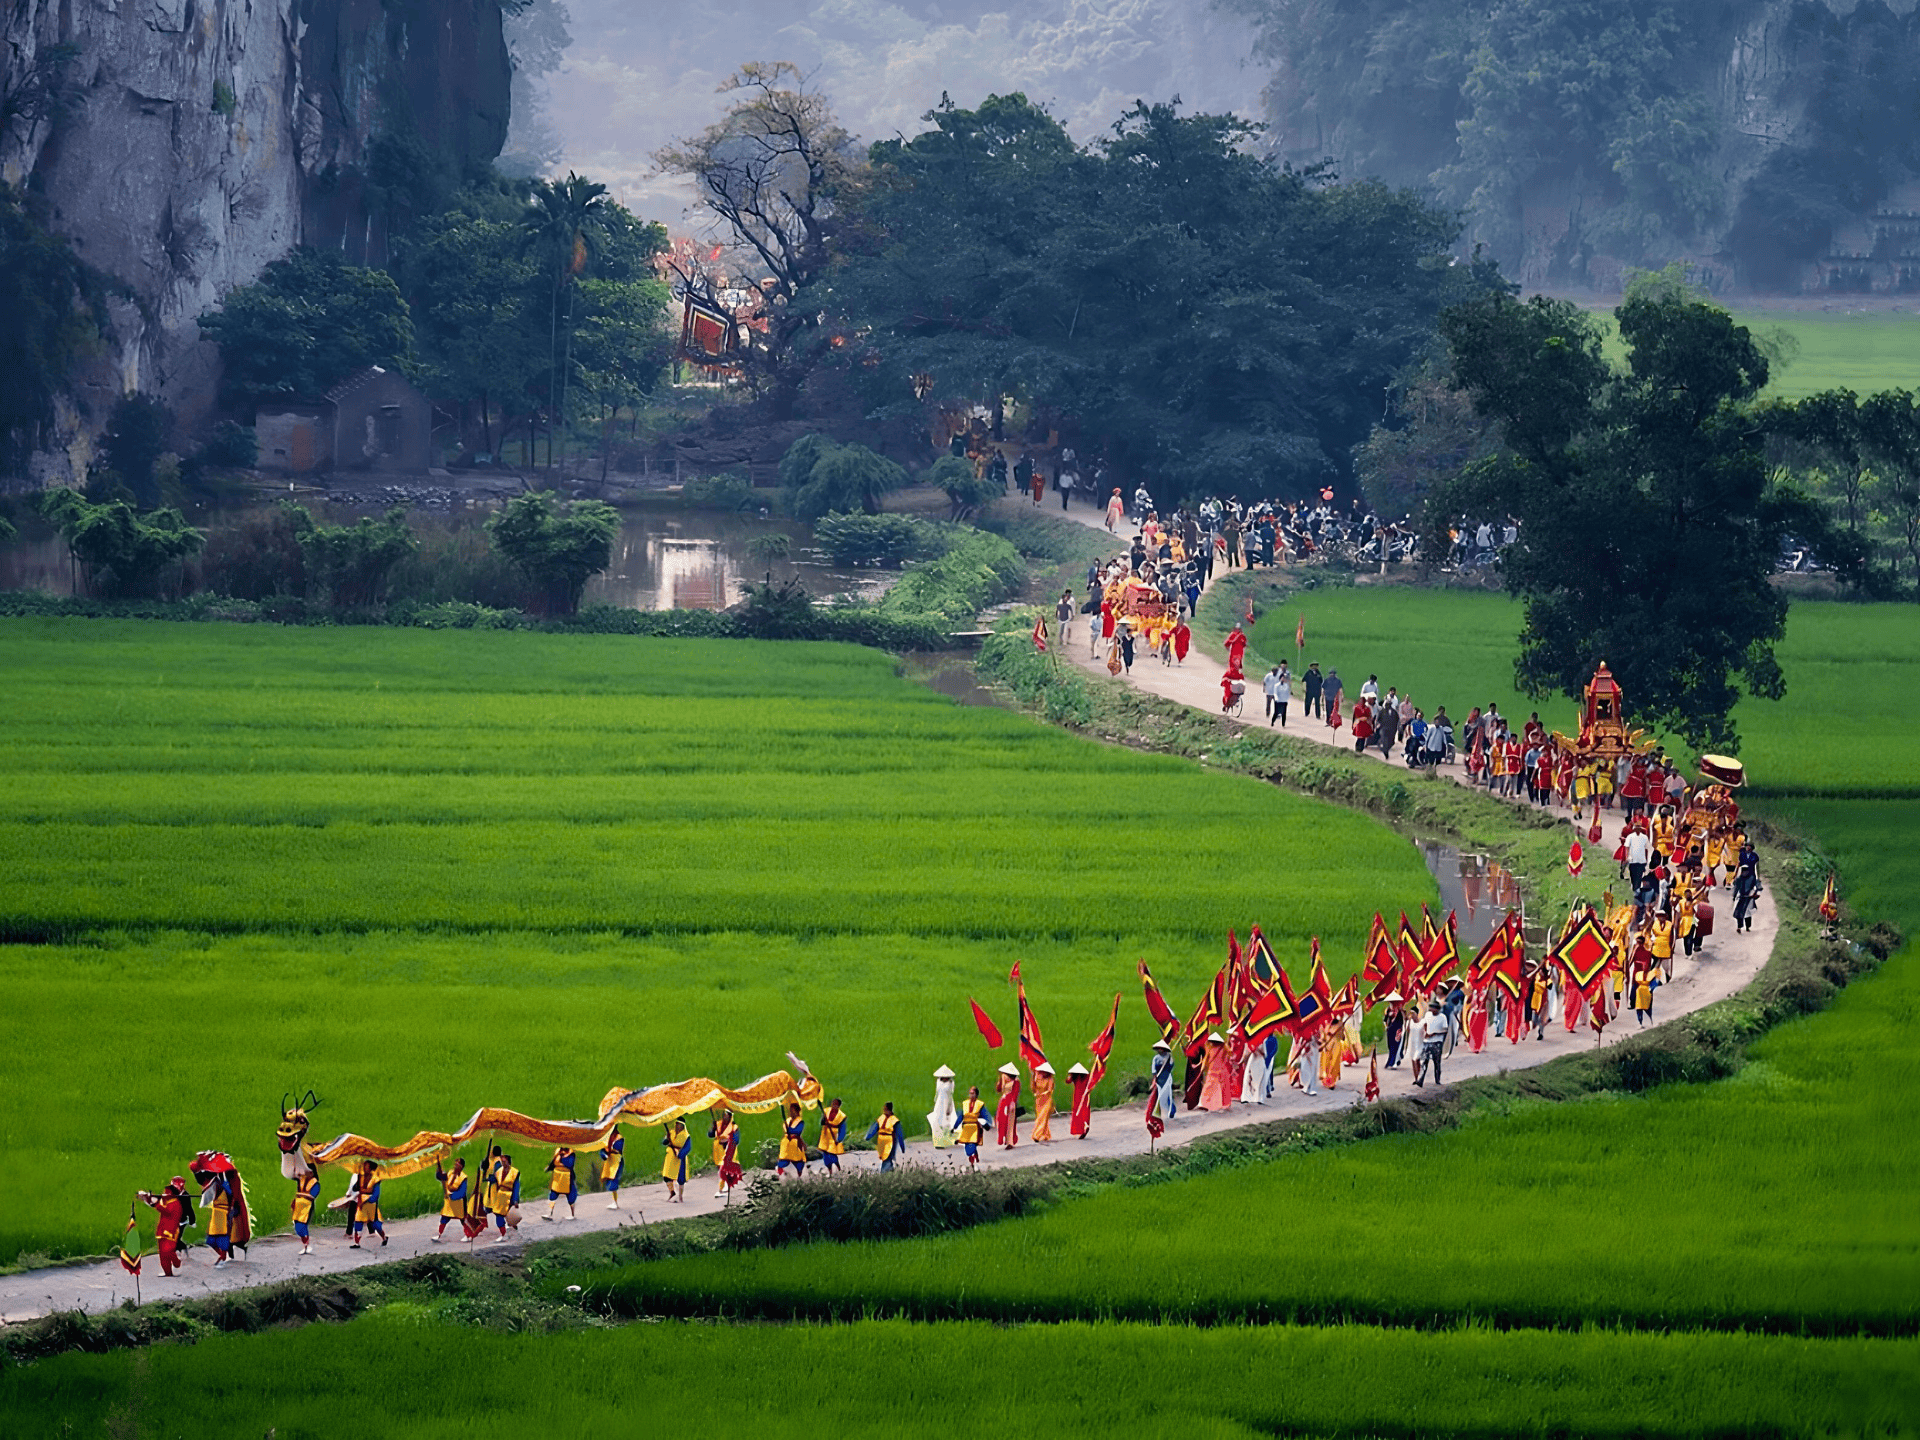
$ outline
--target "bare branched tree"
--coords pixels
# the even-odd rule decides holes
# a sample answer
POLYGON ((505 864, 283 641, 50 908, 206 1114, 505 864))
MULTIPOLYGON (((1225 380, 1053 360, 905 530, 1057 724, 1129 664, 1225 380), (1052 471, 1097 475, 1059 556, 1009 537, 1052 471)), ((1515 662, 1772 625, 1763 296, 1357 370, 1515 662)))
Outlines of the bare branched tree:
POLYGON ((814 321, 793 303, 803 289, 822 275, 829 261, 834 195, 861 163, 859 148, 837 121, 826 97, 808 87, 808 78, 789 62, 746 64, 720 88, 737 97, 721 120, 698 135, 658 150, 654 159, 661 172, 689 176, 697 186, 702 204, 730 231, 731 243, 764 278, 765 327, 747 358, 756 378, 787 402, 801 380, 798 343, 814 321))

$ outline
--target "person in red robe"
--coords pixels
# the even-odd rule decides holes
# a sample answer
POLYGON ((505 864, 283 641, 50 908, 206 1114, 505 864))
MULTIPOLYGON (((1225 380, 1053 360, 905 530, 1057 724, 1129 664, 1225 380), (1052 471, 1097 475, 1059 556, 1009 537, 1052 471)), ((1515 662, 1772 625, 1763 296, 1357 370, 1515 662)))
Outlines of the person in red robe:
POLYGON ((1355 743, 1356 752, 1363 751, 1374 733, 1371 703, 1363 696, 1354 702, 1352 713, 1351 730, 1355 743))
POLYGON ((1489 1017, 1488 1005, 1484 987, 1472 994, 1468 1008, 1466 1028, 1470 1050, 1476 1054, 1481 1053, 1486 1045, 1489 1017))
POLYGON ((164 1276, 172 1276, 180 1266, 181 1235, 184 1228, 195 1223, 196 1219, 183 1177, 175 1176, 158 1196, 146 1191, 137 1192, 138 1198, 156 1211, 156 1244, 164 1276))
POLYGON ((1237 622, 1226 638, 1225 643, 1229 672, 1237 675, 1242 672, 1243 662, 1248 639, 1237 622))
POLYGON ((1176 661, 1183 664, 1191 645, 1191 630, 1183 619, 1176 626, 1173 632, 1172 641, 1176 661))
POLYGON ((995 1123, 998 1145, 1004 1149, 1018 1145, 1017 1122, 1018 1103, 1021 1092, 1021 1083, 1017 1067, 1010 1062, 1000 1067, 998 1082, 998 1096, 995 1123))
POLYGON ((1068 1074, 1072 1090, 1069 1131, 1072 1136, 1083 1138, 1087 1136, 1090 1126, 1091 1094, 1090 1074, 1083 1065, 1076 1063, 1070 1069, 1068 1074))

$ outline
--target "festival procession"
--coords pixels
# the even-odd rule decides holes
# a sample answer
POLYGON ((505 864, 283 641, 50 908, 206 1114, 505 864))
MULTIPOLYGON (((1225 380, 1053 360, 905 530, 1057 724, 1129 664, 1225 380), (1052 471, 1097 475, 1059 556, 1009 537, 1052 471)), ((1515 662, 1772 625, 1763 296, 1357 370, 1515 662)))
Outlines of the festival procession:
MULTIPOLYGON (((1131 966, 1151 1022, 1142 1100, 1096 1113, 1092 1102, 1116 1050, 1122 993, 1084 1051, 1050 1051, 1019 961, 1009 971, 1015 1054, 994 1066, 1008 1039, 987 1005, 967 995, 967 1013, 990 1055, 971 1075, 941 1064, 928 1111, 888 1100, 872 1115, 852 1115, 801 1059, 736 1090, 706 1078, 606 1093, 589 1119, 547 1120, 484 1106, 454 1131, 423 1130, 394 1145, 349 1132, 315 1144, 309 1128, 323 1100, 312 1092, 284 1096, 275 1135, 284 1190, 267 1201, 222 1150, 200 1151, 158 1189, 136 1191, 118 1258, 137 1278, 145 1266, 140 1207, 152 1210, 152 1252, 163 1278, 179 1274, 196 1247, 214 1270, 242 1261, 256 1234, 288 1224, 303 1256, 312 1255, 323 1212, 340 1212, 327 1242, 354 1251, 389 1245, 383 1186, 432 1169, 441 1197, 431 1243, 508 1243, 530 1229, 576 1221, 585 1194, 623 1214, 657 1152, 663 1204, 685 1204, 697 1173, 711 1177, 714 1198, 727 1204, 746 1178, 739 1117, 777 1114, 776 1182, 835 1175, 852 1156, 885 1172, 907 1164, 961 1165, 967 1172, 1089 1140, 1098 1126, 1149 1150, 1198 1124, 1249 1123, 1285 1094, 1375 1105, 1397 1071, 1418 1091, 1441 1086, 1454 1059, 1546 1040, 1551 1032, 1599 1043, 1610 1026, 1655 1024, 1676 968, 1709 946, 1726 905, 1734 934, 1749 929, 1762 884, 1736 796, 1746 777, 1737 759, 1702 756, 1696 786, 1643 734, 1624 725, 1620 689, 1602 664, 1587 687, 1576 733, 1547 732, 1536 714, 1516 727, 1490 706, 1475 709, 1442 752, 1413 730, 1408 763, 1458 763, 1469 781, 1520 803, 1568 806, 1575 828, 1566 867, 1602 887, 1546 931, 1526 923, 1517 884, 1494 863, 1489 897, 1503 913, 1469 954, 1455 914, 1373 915, 1355 973, 1335 986, 1315 938, 1292 975, 1256 924, 1226 933, 1225 958, 1190 1010, 1166 996, 1144 959, 1131 966), (1610 864, 1589 858, 1611 841, 1610 864)), ((1407 701, 1369 676, 1348 712, 1357 747, 1392 748, 1407 701)), ((1338 731, 1344 695, 1333 672, 1308 694, 1306 711, 1338 731)), ((1227 649, 1231 675, 1246 641, 1237 626, 1227 649)), ((1831 922, 1838 904, 1831 880, 1820 913, 1831 922)))

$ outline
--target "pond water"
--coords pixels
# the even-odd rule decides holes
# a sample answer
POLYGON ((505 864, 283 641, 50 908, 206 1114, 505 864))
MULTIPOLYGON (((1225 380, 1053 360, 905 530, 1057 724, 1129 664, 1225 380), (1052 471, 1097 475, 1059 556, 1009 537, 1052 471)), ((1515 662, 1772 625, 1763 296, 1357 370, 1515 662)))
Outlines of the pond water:
MULTIPOLYGON (((1455 913, 1459 947, 1469 958, 1492 934, 1510 909, 1521 909, 1520 885, 1526 877, 1517 876, 1490 856, 1463 851, 1444 842, 1416 836, 1412 840, 1439 886, 1441 899, 1436 921, 1441 920, 1449 909, 1455 913)), ((1530 950, 1545 939, 1523 910, 1522 915, 1530 950)), ((1398 915, 1385 917, 1393 928, 1398 926, 1398 915)))
MULTIPOLYGON (((814 549, 811 528, 803 523, 663 505, 624 510, 609 569, 589 582, 583 602, 649 610, 677 608, 722 609, 740 599, 744 587, 770 577, 775 584, 797 579, 817 600, 842 595, 877 599, 898 576, 898 571, 836 568, 814 549)), ((0 590, 38 590, 60 595, 75 594, 76 577, 65 543, 32 520, 28 537, 0 546, 0 590)), ((476 527, 484 523, 491 507, 455 505, 442 512, 413 516, 417 527, 476 527)), ((221 511, 201 510, 189 516, 194 524, 207 528, 245 515, 252 506, 221 511)), ((368 510, 323 504, 314 509, 329 523, 351 523, 368 510)))

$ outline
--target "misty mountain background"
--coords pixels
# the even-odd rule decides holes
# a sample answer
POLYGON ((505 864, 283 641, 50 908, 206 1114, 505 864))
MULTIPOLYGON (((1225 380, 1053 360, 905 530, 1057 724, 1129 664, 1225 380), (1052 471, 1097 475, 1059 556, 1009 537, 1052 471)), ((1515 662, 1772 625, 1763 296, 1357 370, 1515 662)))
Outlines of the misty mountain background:
POLYGON ((513 133, 503 163, 522 172, 568 167, 602 180, 629 208, 683 229, 691 192, 682 181, 652 174, 652 151, 719 118, 727 101, 715 90, 741 62, 792 60, 832 99, 845 126, 863 141, 919 131, 919 118, 946 94, 967 108, 993 93, 1020 91, 1049 108, 1083 142, 1099 136, 1133 100, 1181 98, 1187 109, 1259 115, 1268 69, 1254 57, 1258 29, 1249 18, 1219 12, 1208 0, 1042 0, 1013 10, 994 0, 720 0, 672 7, 618 0, 536 0, 508 21, 517 60, 513 133), (554 43, 570 31, 571 45, 554 43))

